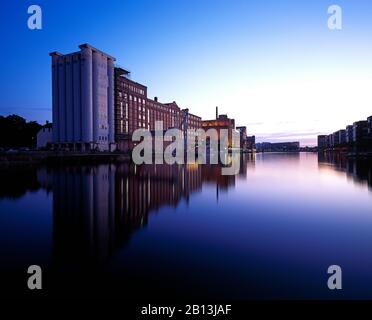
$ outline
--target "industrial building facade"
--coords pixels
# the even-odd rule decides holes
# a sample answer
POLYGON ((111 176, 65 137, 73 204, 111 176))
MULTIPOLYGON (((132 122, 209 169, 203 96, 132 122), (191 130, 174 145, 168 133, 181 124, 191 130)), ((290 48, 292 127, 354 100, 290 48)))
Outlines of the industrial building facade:
POLYGON ((318 136, 318 150, 321 151, 328 150, 328 151, 332 150, 348 152, 355 153, 372 153, 372 115, 366 120, 357 121, 350 125, 346 126, 346 129, 342 129, 328 135, 324 135, 318 136))
POLYGON ((85 151, 92 150, 106 151, 115 149, 114 112, 114 58, 87 44, 79 45, 80 51, 64 55, 57 52, 51 53, 52 61, 52 92, 53 114, 53 141, 54 147, 69 150, 85 151))
POLYGON ((147 97, 147 87, 129 79, 129 71, 114 66, 115 58, 87 44, 79 45, 80 51, 64 55, 57 52, 50 53, 52 60, 52 93, 53 115, 53 148, 71 151, 113 151, 117 149, 121 151, 130 151, 134 146, 131 141, 131 137, 134 131, 141 128, 154 131, 156 121, 162 121, 164 130, 175 128, 182 130, 186 136, 193 129, 198 129, 202 127, 201 117, 188 113, 188 109, 181 109, 176 102, 166 103, 160 103, 157 98, 151 99, 147 97))
POLYGON ((150 131, 159 130, 155 126, 157 121, 161 121, 163 126, 163 131, 173 128, 177 128, 187 134, 193 129, 199 129, 203 126, 201 118, 188 112, 188 109, 181 109, 175 101, 168 103, 163 103, 159 102, 157 97, 151 99, 147 97, 147 87, 134 81, 129 78, 129 72, 121 68, 115 68, 115 137, 120 151, 127 151, 132 149, 134 144, 131 140, 132 133, 138 129, 146 129, 150 131))
MULTIPOLYGON (((235 120, 230 118, 226 115, 219 115, 218 111, 218 107, 216 107, 216 119, 208 120, 203 120, 202 123, 202 127, 206 132, 210 129, 212 129, 216 130, 217 134, 217 138, 219 142, 221 138, 221 130, 228 130, 228 147, 232 147, 233 145, 232 133, 235 131, 235 120)), ((210 142, 208 140, 207 142, 207 147, 210 142)), ((246 132, 245 130, 245 134, 246 136, 246 132)))

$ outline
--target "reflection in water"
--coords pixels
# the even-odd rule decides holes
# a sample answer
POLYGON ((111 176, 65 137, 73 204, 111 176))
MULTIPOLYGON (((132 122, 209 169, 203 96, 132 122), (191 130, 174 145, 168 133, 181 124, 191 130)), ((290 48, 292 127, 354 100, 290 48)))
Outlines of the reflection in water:
POLYGON ((42 185, 40 181, 43 181, 43 179, 39 180, 38 173, 35 167, 19 166, 13 167, 11 166, 7 168, 0 169, 0 199, 6 198, 15 200, 21 198, 27 192, 35 192, 41 188, 45 188, 47 191, 51 191, 51 185, 42 185))
POLYGON ((0 190, 0 253, 5 259, 0 267, 9 283, 3 285, 7 294, 11 291, 17 296, 21 290, 29 294, 24 285, 25 266, 37 263, 43 267, 48 295, 132 297, 142 299, 149 297, 254 298, 331 298, 335 295, 326 287, 327 267, 332 264, 342 265, 348 276, 342 298, 371 298, 372 278, 371 269, 372 221, 371 209, 372 193, 367 191, 367 183, 371 189, 371 162, 347 159, 336 156, 332 158, 310 153, 286 154, 264 154, 251 158, 241 158, 239 175, 222 177, 220 165, 200 165, 176 166, 160 165, 135 166, 129 163, 88 166, 29 167, 0 173, 3 178, 0 190))
MULTIPOLYGON (((216 186, 216 200, 220 191, 225 191, 235 186, 236 176, 222 176, 220 165, 200 165, 196 164, 186 165, 147 165, 137 166, 133 164, 124 163, 93 166, 78 166, 74 167, 42 168, 38 170, 39 185, 53 189, 53 220, 54 254, 56 265, 62 265, 71 262, 89 263, 93 260, 104 261, 117 249, 128 241, 132 232, 147 225, 149 215, 165 205, 176 207, 181 200, 188 202, 192 193, 200 191, 203 183, 216 186)), ((255 159, 246 155, 241 158, 239 177, 246 177, 248 162, 252 168, 255 159)))
POLYGON ((94 167, 80 167, 58 168, 51 171, 53 195, 53 217, 54 255, 58 265, 64 261, 86 261, 93 257, 100 259, 107 257, 111 250, 115 242, 115 173, 116 171, 114 165, 105 165, 94 167))
POLYGON ((350 178, 355 182, 362 185, 368 185, 368 188, 372 191, 372 159, 360 159, 348 158, 341 154, 335 153, 318 153, 318 164, 320 169, 326 169, 331 168, 340 172, 345 172, 349 178, 350 178))

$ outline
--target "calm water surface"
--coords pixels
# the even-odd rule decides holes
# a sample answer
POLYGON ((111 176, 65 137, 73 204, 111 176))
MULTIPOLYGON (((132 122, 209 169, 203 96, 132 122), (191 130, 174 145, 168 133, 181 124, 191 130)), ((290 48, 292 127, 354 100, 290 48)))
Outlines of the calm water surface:
POLYGON ((372 163, 303 153, 299 154, 266 154, 242 158, 240 172, 237 176, 220 176, 220 166, 136 166, 127 164, 114 165, 12 168, 0 171, 0 252, 3 292, 15 296, 32 296, 26 287, 28 265, 39 264, 44 272, 42 296, 104 297, 117 296, 135 299, 157 298, 225 298, 236 299, 259 298, 308 298, 312 299, 353 298, 372 299, 372 163), (327 267, 334 264, 341 265, 343 272, 343 290, 335 292, 327 289, 327 267))

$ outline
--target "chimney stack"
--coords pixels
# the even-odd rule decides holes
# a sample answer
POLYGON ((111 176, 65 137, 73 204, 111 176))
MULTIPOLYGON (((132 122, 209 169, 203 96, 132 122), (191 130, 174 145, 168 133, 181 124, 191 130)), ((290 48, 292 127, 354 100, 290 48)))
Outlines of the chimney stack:
POLYGON ((158 102, 158 97, 154 97, 154 101, 157 102, 158 102))
POLYGON ((218 118, 218 106, 216 106, 216 121, 218 118))

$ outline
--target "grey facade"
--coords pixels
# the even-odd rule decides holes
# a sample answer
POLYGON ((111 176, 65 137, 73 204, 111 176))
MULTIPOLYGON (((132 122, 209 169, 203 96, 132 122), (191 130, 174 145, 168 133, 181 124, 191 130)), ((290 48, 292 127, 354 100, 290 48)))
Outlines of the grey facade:
POLYGON ((114 114, 114 58, 87 44, 79 45, 80 51, 64 55, 54 51, 50 55, 52 59, 52 93, 53 115, 53 143, 56 148, 81 151, 90 150, 106 151, 115 149, 114 114))

